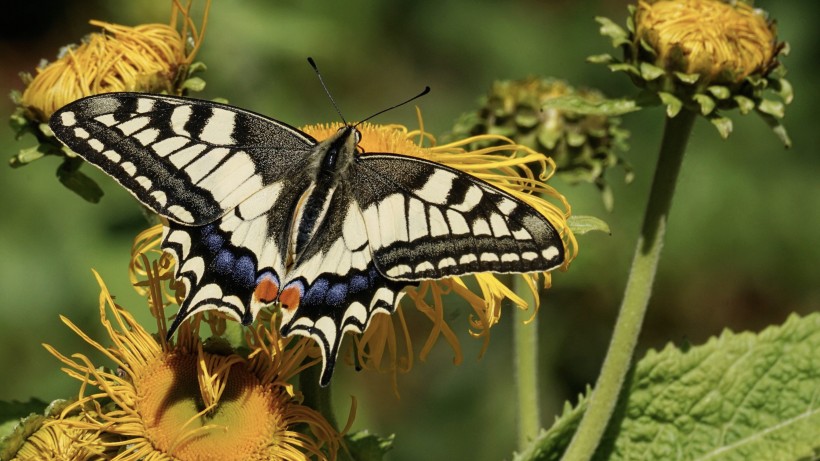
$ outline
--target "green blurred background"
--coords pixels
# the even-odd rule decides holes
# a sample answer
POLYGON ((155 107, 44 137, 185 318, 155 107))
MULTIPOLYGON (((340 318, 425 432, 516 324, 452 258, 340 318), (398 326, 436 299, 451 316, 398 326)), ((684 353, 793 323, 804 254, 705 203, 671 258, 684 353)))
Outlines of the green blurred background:
MULTIPOLYGON (((314 56, 347 119, 360 118, 410 96, 429 84, 433 93, 419 101, 428 132, 444 134, 462 112, 473 110, 494 79, 553 76, 619 96, 635 91, 624 76, 585 62, 585 56, 612 51, 608 40, 599 35, 594 16, 605 15, 623 24, 627 1, 455 1, 419 0, 412 2, 276 2, 223 0, 214 2, 203 47, 198 58, 209 66, 203 98, 224 97, 234 104, 298 125, 338 119, 304 58, 314 56)), ((791 43, 792 54, 785 59, 796 97, 784 120, 795 146, 787 151, 756 116, 734 116, 734 136, 723 141, 705 121, 697 122, 678 188, 657 281, 639 352, 671 342, 698 344, 725 328, 756 331, 785 319, 791 312, 808 313, 820 307, 820 208, 818 95, 820 2, 784 0, 757 3, 777 19, 781 38, 791 43)), ((62 324, 57 315, 64 314, 94 338, 103 338, 98 315, 98 288, 90 270, 96 268, 121 303, 143 313, 143 302, 129 286, 126 271, 131 241, 146 225, 132 197, 93 168, 83 169, 101 183, 107 196, 92 206, 62 187, 55 178, 57 159, 48 158, 18 170, 0 165, 0 370, 0 400, 75 396, 78 388, 40 344, 46 341, 65 353, 90 352, 90 348, 62 324)), ((509 310, 493 333, 487 355, 477 361, 480 342, 468 338, 466 312, 456 307, 448 314, 465 350, 465 363, 453 367, 451 350, 441 341, 427 361, 399 378, 400 400, 393 397, 388 376, 355 372, 346 366, 337 371, 334 389, 342 421, 352 394, 359 400, 355 428, 399 435, 389 459, 509 459, 515 440, 509 310)), ((539 313, 544 425, 597 376, 623 289, 654 166, 663 120, 662 110, 656 109, 625 117, 624 126, 633 132, 626 158, 635 166, 636 181, 625 186, 620 170, 607 175, 615 191, 615 210, 607 214, 594 187, 552 183, 568 197, 575 213, 600 216, 610 224, 613 234, 580 236, 581 253, 567 273, 558 273, 539 313)), ((59 47, 93 30, 86 22, 92 18, 127 24, 168 21, 168 2, 68 1, 10 2, 0 18, 0 94, 22 88, 17 72, 32 71, 42 58, 53 59, 59 47)), ((6 158, 33 144, 33 137, 15 141, 9 128, 0 129, 0 150, 6 158)), ((376 122, 416 125, 413 108, 403 108, 377 118, 376 122)), ((0 103, 0 119, 6 120, 14 107, 8 99, 0 103)), ((418 330, 417 343, 427 332, 418 330)))

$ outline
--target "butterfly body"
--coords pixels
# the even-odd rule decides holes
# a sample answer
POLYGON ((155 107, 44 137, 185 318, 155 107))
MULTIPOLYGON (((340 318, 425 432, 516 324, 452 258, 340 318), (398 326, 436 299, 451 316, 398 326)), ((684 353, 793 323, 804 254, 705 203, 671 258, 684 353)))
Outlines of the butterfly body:
POLYGON ((176 276, 186 286, 186 296, 169 331, 169 337, 186 317, 207 309, 218 309, 249 325, 261 309, 277 302, 283 310, 281 333, 310 336, 320 344, 324 356, 321 384, 328 384, 342 336, 346 331, 363 332, 376 312, 393 313, 405 287, 424 280, 481 272, 535 272, 553 269, 563 263, 564 249, 557 231, 541 214, 509 194, 464 172, 430 161, 398 154, 358 152, 359 130, 347 125, 322 142, 284 123, 228 105, 179 97, 129 93, 111 93, 81 99, 57 111, 50 122, 55 135, 75 152, 114 178, 141 202, 167 219, 161 246, 177 259, 176 276))

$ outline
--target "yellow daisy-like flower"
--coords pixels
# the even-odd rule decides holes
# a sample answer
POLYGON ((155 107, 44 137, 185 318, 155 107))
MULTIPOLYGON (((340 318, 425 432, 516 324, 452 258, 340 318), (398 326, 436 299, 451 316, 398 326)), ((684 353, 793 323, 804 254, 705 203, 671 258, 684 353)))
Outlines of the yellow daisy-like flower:
POLYGON ((670 71, 699 75, 703 84, 717 83, 736 84, 752 74, 767 74, 777 63, 778 45, 773 27, 762 12, 743 2, 726 3, 715 0, 666 0, 662 1, 639 1, 635 14, 636 38, 647 42, 657 53, 656 64, 670 71))
POLYGON ((116 91, 129 91, 179 94, 182 89, 181 84, 201 44, 206 24, 208 2, 202 24, 198 29, 190 16, 191 2, 185 8, 175 1, 172 8, 170 24, 145 24, 131 27, 95 20, 89 21, 92 25, 100 27, 102 31, 89 34, 80 45, 65 47, 56 61, 37 69, 37 75, 31 79, 18 101, 35 119, 45 123, 54 111, 67 104, 85 96, 116 91), (186 46, 189 35, 193 43, 192 47, 186 46))
POLYGON ((104 441, 115 442, 116 438, 102 434, 97 431, 85 429, 81 427, 87 420, 85 415, 72 415, 64 418, 52 417, 46 418, 39 424, 39 428, 30 435, 26 439, 20 446, 15 448, 4 446, 7 455, 10 448, 14 449, 14 455, 10 458, 4 458, 13 461, 67 460, 78 461, 88 461, 112 458, 116 455, 116 449, 104 446, 104 441))
MULTIPOLYGON (((566 269, 577 253, 577 243, 566 221, 570 213, 570 207, 563 196, 544 182, 552 175, 555 167, 551 159, 524 146, 518 145, 503 136, 491 135, 477 136, 438 146, 433 137, 422 130, 411 131, 401 125, 375 125, 366 123, 359 126, 362 136, 360 146, 366 156, 368 152, 399 153, 437 162, 469 173, 509 193, 528 204, 547 217, 561 234, 566 256, 562 269, 566 269), (482 141, 490 141, 492 146, 470 151, 466 147, 482 141), (430 143, 433 147, 422 147, 422 140, 430 143)), ((502 301, 509 300, 521 309, 528 309, 527 303, 507 286, 495 273, 480 273, 470 277, 456 277, 422 282, 419 286, 406 288, 407 297, 415 307, 431 320, 433 327, 418 356, 423 361, 442 335, 455 352, 454 363, 460 363, 463 357, 457 336, 444 319, 444 296, 451 293, 463 298, 474 309, 468 324, 473 336, 484 340, 482 351, 486 349, 490 336, 490 330, 500 319, 502 301)), ((374 316, 368 329, 360 336, 355 337, 356 363, 365 368, 393 373, 395 386, 396 373, 410 371, 415 354, 401 307, 394 317, 374 316)), ((550 273, 514 275, 524 279, 535 299, 534 309, 538 310, 539 286, 549 287, 551 280, 550 273)), ((302 127, 304 131, 318 139, 323 139, 338 131, 340 123, 302 127)))
MULTIPOLYGON (((67 319, 62 319, 71 329, 108 358, 116 366, 115 371, 99 367, 83 354, 63 355, 50 346, 44 346, 66 365, 65 372, 83 383, 78 401, 66 408, 63 415, 80 408, 84 418, 79 420, 62 419, 61 424, 83 431, 93 431, 116 439, 98 437, 88 442, 90 449, 118 450, 118 460, 197 460, 201 459, 246 460, 334 458, 340 444, 340 435, 319 413, 300 404, 300 398, 288 381, 304 367, 309 354, 304 340, 284 340, 260 323, 245 332, 246 340, 254 352, 245 357, 217 344, 210 346, 199 341, 199 321, 188 322, 180 329, 176 345, 166 343, 162 316, 158 317, 159 333, 155 336, 150 334, 126 311, 115 304, 102 281, 97 277, 101 286, 100 309, 102 321, 113 345, 108 348, 89 337, 67 319), (98 387, 99 393, 85 394, 86 386, 98 387)), ((156 273, 151 266, 146 287, 155 313, 164 310, 160 273, 156 273)))
POLYGON ((785 78, 785 69, 779 59, 788 52, 788 44, 778 41, 774 23, 763 11, 752 6, 750 1, 708 0, 640 0, 636 7, 630 7, 631 15, 625 30, 607 18, 597 18, 602 25, 601 33, 610 37, 614 46, 621 48, 624 54, 623 61, 608 55, 592 56, 590 61, 608 64, 611 70, 627 73, 636 85, 655 95, 672 117, 684 108, 702 115, 715 125, 721 135, 727 138, 732 128, 731 120, 722 115, 721 111, 736 109, 743 115, 755 110, 788 147, 790 140, 780 121, 785 115, 785 105, 792 101, 792 87, 785 78))
POLYGON ((57 109, 80 98, 102 93, 122 91, 181 94, 188 90, 198 91, 204 88, 204 81, 191 75, 204 69, 204 65, 193 61, 203 40, 211 0, 206 0, 202 20, 198 26, 191 16, 192 0, 183 5, 177 0, 173 0, 169 24, 144 24, 131 27, 94 20, 89 22, 102 29, 85 37, 80 45, 63 47, 56 61, 41 66, 34 77, 26 73, 22 74, 26 87, 22 93, 12 92, 12 100, 18 105, 9 122, 19 138, 28 132, 36 137, 38 145, 21 149, 9 162, 12 167, 21 167, 48 155, 63 157, 63 161, 56 172, 61 183, 88 201, 95 203, 101 199, 102 191, 94 181, 79 171, 83 161, 56 140, 47 124, 50 117, 57 109))

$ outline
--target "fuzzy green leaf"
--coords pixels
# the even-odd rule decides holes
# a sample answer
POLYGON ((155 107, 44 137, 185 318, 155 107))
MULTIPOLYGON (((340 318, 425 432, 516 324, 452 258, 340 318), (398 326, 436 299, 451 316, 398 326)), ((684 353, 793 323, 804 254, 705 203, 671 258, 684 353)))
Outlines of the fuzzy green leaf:
POLYGON ((48 404, 41 400, 33 398, 25 402, 13 401, 0 401, 0 441, 11 433, 13 428, 19 423, 21 419, 33 413, 40 414, 44 411, 48 404))
POLYGON ((598 231, 611 234, 611 231, 609 225, 601 219, 594 216, 584 215, 573 215, 568 218, 567 223, 572 231, 576 235, 581 235, 593 231, 598 231))
POLYGON ((30 436, 42 428, 45 419, 59 415, 70 402, 61 398, 48 403, 32 397, 28 402, 0 402, 0 461, 8 461, 15 458, 16 454, 30 436))
MULTIPOLYGON (((783 325, 770 327, 758 334, 726 332, 700 346, 679 348, 671 344, 660 351, 650 351, 636 366, 602 442, 594 456, 595 460, 667 459, 692 460, 782 460, 815 459, 820 450, 820 353, 820 313, 803 317, 792 315, 783 325)), ((575 409, 569 410, 527 450, 515 459, 521 460, 552 460, 560 457, 579 421, 587 399, 583 399, 575 409)))

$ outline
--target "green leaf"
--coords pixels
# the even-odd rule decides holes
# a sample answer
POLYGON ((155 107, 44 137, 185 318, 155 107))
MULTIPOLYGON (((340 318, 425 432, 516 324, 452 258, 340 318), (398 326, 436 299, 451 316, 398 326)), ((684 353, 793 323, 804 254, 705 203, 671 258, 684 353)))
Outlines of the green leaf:
POLYGON ((741 95, 737 95, 732 98, 737 105, 739 112, 743 115, 747 114, 753 110, 755 106, 755 102, 751 99, 747 97, 741 95))
POLYGON ((691 85, 695 83, 700 79, 701 75, 696 73, 692 74, 689 74, 681 72, 674 72, 674 74, 680 81, 691 85))
POLYGON ((594 231, 598 231, 611 234, 611 231, 609 225, 601 219, 594 216, 584 215, 573 215, 568 218, 567 223, 574 234, 579 235, 594 231))
POLYGON ((30 436, 40 429, 47 418, 59 415, 70 402, 61 398, 48 403, 32 397, 28 402, 20 402, 16 401, 10 402, 0 401, 0 461, 8 461, 14 458, 19 450, 30 436))
MULTIPOLYGON (((371 461, 382 460, 388 451, 392 450, 395 437, 394 433, 387 437, 382 437, 365 430, 348 435, 344 437, 352 459, 358 461, 371 461)), ((340 454, 343 460, 346 454, 340 454)))
POLYGON ((601 101, 593 102, 588 99, 578 95, 563 96, 549 99, 542 105, 542 109, 553 109, 585 115, 617 116, 641 110, 641 108, 634 99, 627 98, 617 99, 608 99, 601 101))
POLYGON ((578 403, 574 408, 567 402, 564 407, 562 415, 557 417, 552 427, 548 430, 543 430, 527 448, 520 453, 514 453, 513 461, 527 461, 531 460, 546 461, 557 461, 561 459, 564 451, 570 442, 587 406, 590 391, 589 387, 585 394, 579 396, 578 403))
POLYGON ((74 159, 66 159, 57 170, 57 175, 60 182, 66 187, 90 203, 98 203, 103 196, 103 192, 97 183, 79 170, 79 166, 83 161, 75 157, 74 159))
POLYGON ((33 413, 41 414, 48 404, 41 400, 33 398, 25 402, 13 401, 0 401, 0 441, 11 433, 13 428, 19 423, 21 419, 33 413))
MULTIPOLYGON (((595 455, 594 460, 668 459, 695 460, 786 460, 813 459, 820 450, 820 401, 817 397, 820 379, 820 315, 816 313, 805 317, 791 315, 782 326, 772 326, 760 333, 735 333, 728 331, 700 346, 680 348, 671 344, 660 351, 650 351, 634 368, 628 384, 628 391, 622 395, 618 408, 595 455)), ((585 398, 573 409, 569 409, 523 453, 516 460, 543 460, 558 459, 565 449, 586 405, 585 398)))
POLYGON ((715 98, 723 100, 724 99, 728 99, 732 94, 730 90, 726 86, 718 85, 714 85, 707 87, 707 91, 712 94, 715 98))

